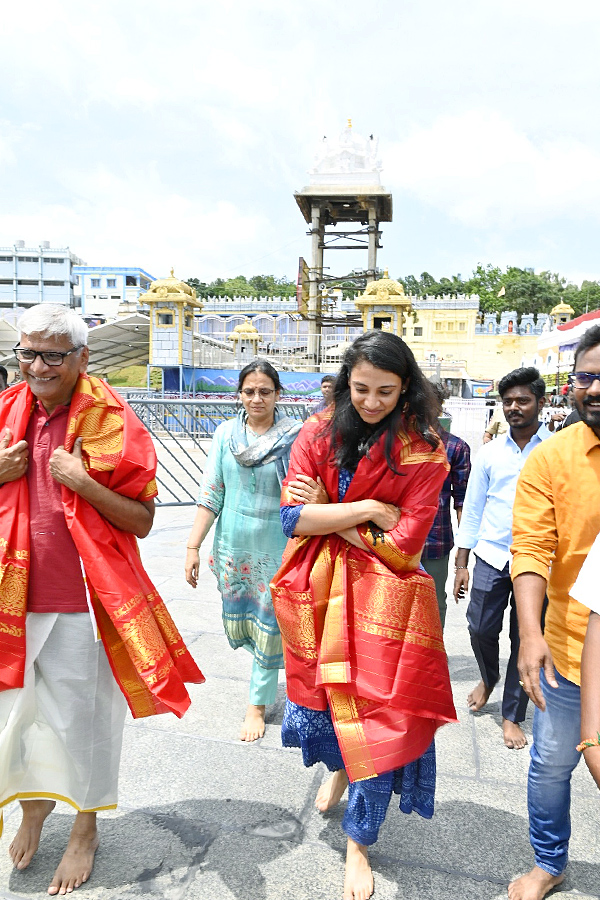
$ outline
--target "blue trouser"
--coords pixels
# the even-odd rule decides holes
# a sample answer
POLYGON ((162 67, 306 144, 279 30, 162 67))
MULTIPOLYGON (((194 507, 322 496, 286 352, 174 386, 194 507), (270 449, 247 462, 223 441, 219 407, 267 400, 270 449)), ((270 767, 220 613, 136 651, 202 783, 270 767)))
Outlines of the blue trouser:
MULTIPOLYGON (((400 795, 400 808, 406 815, 414 811, 425 818, 432 818, 434 811, 436 772, 435 741, 430 746, 423 756, 400 769, 349 784, 347 808, 343 818, 342 827, 348 836, 361 845, 375 844, 393 792, 400 795)), ((323 761, 331 772, 345 768, 329 710, 313 710, 296 704, 287 699, 282 726, 282 743, 284 747, 301 747, 304 765, 310 766, 323 761)))
POLYGON ((478 557, 474 569, 470 601, 466 613, 472 647, 484 684, 489 688, 493 688, 499 680, 499 638, 502 628, 504 613, 509 601, 511 605, 510 616, 510 637, 511 651, 506 672, 502 704, 502 716, 509 721, 519 723, 525 719, 528 697, 520 686, 517 665, 519 646, 519 637, 516 611, 508 562, 502 572, 478 557))
POLYGON ((249 702, 254 705, 260 706, 273 704, 276 698, 279 669, 267 669, 260 665, 254 657, 251 672, 249 702))
POLYGON ((568 864, 568 844, 571 832, 570 813, 570 786, 571 776, 581 757, 576 747, 580 739, 580 687, 554 672, 559 686, 556 690, 549 686, 542 670, 540 674, 540 680, 547 708, 543 713, 536 707, 533 722, 533 742, 530 753, 531 758, 528 777, 528 805, 530 828, 530 840, 534 851, 536 865, 554 876, 560 875, 568 864))

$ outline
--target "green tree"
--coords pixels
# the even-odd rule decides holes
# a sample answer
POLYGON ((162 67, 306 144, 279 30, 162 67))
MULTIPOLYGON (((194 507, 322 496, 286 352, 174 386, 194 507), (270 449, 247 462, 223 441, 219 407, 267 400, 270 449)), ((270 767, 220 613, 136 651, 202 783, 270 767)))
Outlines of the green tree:
POLYGON ((204 282, 200 282, 197 278, 189 278, 186 283, 191 287, 196 290, 196 293, 199 298, 206 298, 209 293, 208 288, 209 288, 208 284, 204 282))
POLYGON ((465 294, 477 294, 480 299, 480 309, 482 313, 497 312, 507 308, 504 296, 498 297, 498 293, 505 287, 505 277, 500 268, 489 263, 484 267, 480 262, 469 278, 463 284, 465 294))
POLYGON ((550 311, 561 299, 559 285, 549 273, 543 273, 550 277, 537 276, 532 268, 521 269, 517 267, 508 267, 505 280, 506 293, 503 299, 505 309, 515 310, 518 316, 528 313, 538 314, 550 311))
POLYGON ((409 294, 415 296, 420 296, 421 287, 419 281, 412 275, 397 278, 402 285, 406 294, 409 294))

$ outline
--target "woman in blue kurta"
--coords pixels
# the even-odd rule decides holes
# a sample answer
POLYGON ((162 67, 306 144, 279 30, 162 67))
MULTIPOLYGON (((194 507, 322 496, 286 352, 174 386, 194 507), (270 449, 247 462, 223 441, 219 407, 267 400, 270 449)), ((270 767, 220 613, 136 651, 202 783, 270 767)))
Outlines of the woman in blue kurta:
POLYGON ((239 377, 238 390, 243 406, 237 417, 222 424, 215 431, 198 501, 198 510, 188 543, 185 567, 187 581, 196 588, 199 566, 199 548, 217 518, 210 566, 217 579, 223 602, 223 623, 232 648, 244 647, 254 655, 247 712, 240 734, 241 740, 252 741, 264 735, 265 706, 275 701, 279 668, 284 668, 281 639, 272 604, 269 582, 280 565, 287 539, 281 529, 279 511, 281 484, 287 472, 290 449, 302 423, 285 416, 275 407, 280 396, 281 386, 277 371, 265 360, 255 360, 243 369, 239 377))

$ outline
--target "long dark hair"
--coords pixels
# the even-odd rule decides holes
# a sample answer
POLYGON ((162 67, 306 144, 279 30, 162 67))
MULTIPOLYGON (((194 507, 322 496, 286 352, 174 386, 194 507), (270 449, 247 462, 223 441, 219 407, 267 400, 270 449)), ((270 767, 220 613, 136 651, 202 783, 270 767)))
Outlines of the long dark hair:
POLYGON ((394 334, 380 330, 374 330, 359 336, 345 352, 341 369, 335 380, 333 417, 326 423, 324 431, 330 435, 330 448, 338 467, 354 471, 361 457, 385 434, 384 452, 388 466, 395 474, 399 474, 393 460, 393 448, 397 432, 406 429, 407 420, 412 420, 412 425, 432 449, 438 446, 439 440, 434 430, 437 423, 437 410, 431 387, 421 371, 412 352, 405 342, 394 334), (395 409, 373 428, 363 421, 351 402, 349 381, 351 372, 356 365, 365 361, 379 369, 397 374, 408 385, 400 396, 395 409))
POLYGON ((245 366, 241 371, 239 375, 237 390, 238 394, 241 391, 245 378, 254 372, 258 372, 264 374, 271 379, 277 392, 281 392, 282 387, 278 373, 274 367, 267 361, 262 359, 255 359, 245 366))

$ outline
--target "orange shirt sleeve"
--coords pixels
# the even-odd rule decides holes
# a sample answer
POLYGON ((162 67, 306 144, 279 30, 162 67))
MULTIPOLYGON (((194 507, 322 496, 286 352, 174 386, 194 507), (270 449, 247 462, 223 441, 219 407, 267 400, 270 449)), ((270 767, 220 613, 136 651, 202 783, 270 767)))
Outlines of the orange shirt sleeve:
POLYGON ((558 542, 558 537, 553 490, 550 468, 543 444, 531 452, 524 464, 517 485, 513 514, 513 543, 511 547, 513 558, 511 573, 513 580, 517 575, 527 572, 535 573, 548 580, 550 568, 558 542))

